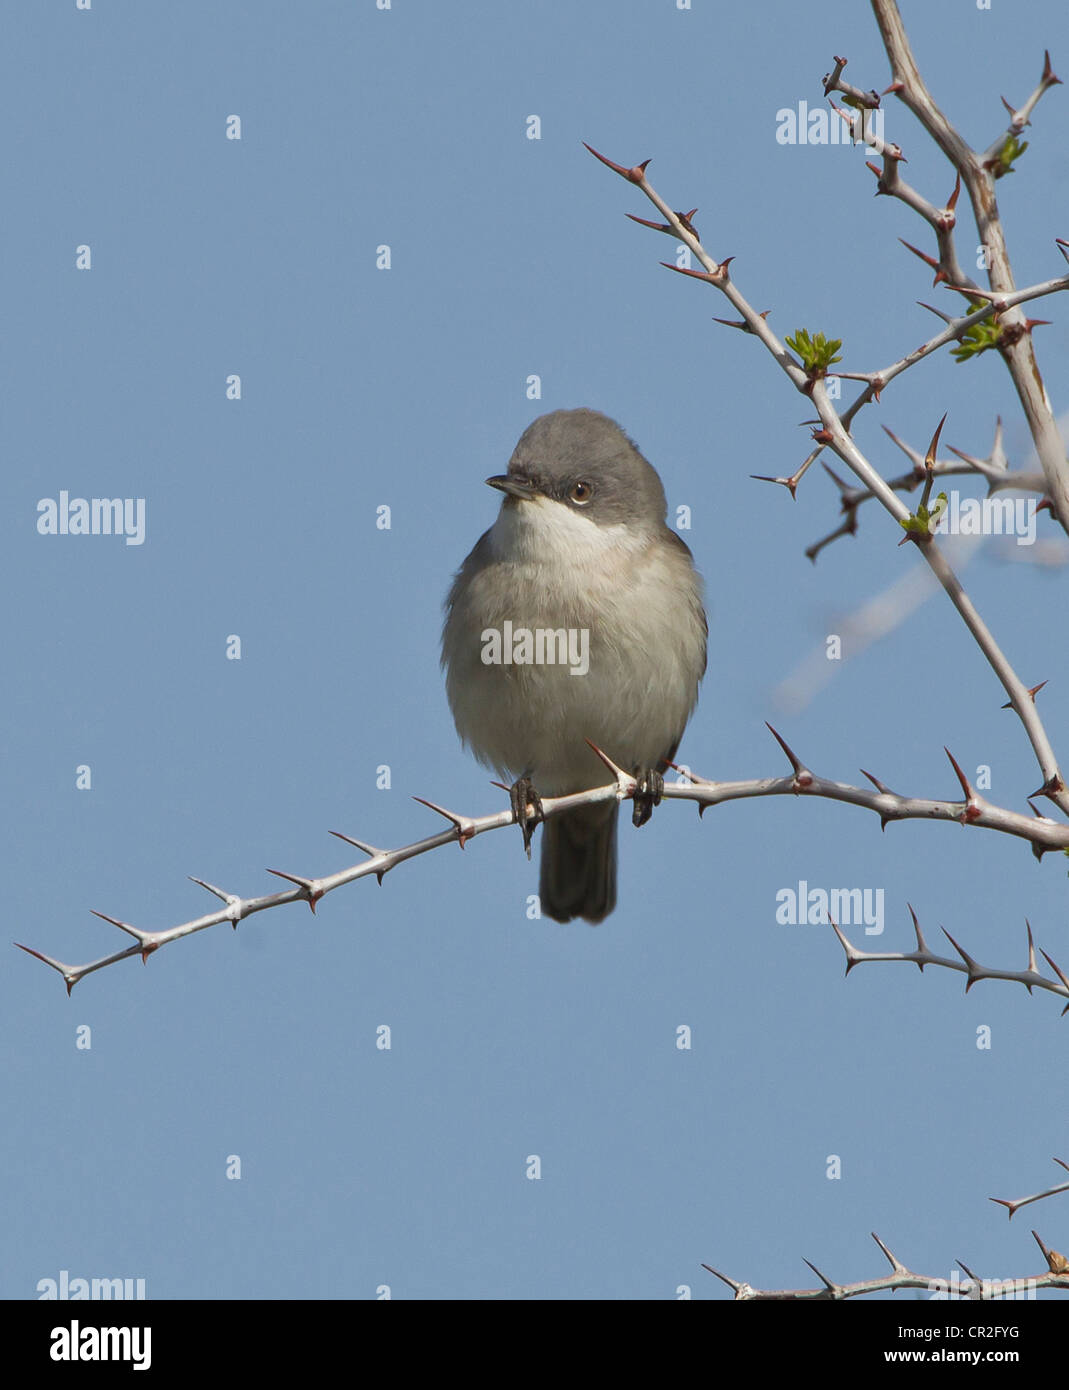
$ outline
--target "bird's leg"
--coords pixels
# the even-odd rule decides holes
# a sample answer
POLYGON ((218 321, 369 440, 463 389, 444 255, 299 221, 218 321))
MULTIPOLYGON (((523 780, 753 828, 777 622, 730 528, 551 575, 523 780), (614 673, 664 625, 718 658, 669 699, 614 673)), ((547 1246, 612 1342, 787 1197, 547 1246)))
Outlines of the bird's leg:
POLYGON ((651 818, 653 807, 660 804, 664 788, 663 774, 653 768, 634 768, 634 775, 638 784, 633 797, 633 823, 637 828, 643 825, 651 818))
POLYGON ((531 858, 531 841, 534 830, 543 819, 542 801, 530 778, 525 776, 516 779, 509 790, 513 819, 520 826, 527 858, 531 858), (528 809, 533 810, 533 815, 528 815, 528 809))

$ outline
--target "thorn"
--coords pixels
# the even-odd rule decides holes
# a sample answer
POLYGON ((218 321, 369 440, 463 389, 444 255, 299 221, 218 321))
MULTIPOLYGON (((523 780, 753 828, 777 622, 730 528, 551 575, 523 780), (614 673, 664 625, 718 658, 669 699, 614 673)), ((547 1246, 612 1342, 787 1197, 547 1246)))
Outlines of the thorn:
POLYGON ((660 264, 666 268, 681 274, 702 280, 714 285, 718 285, 727 279, 726 275, 722 276, 716 276, 709 272, 703 271, 697 271, 676 265, 672 263, 662 262, 660 264))
POLYGON ((841 494, 849 493, 852 489, 852 485, 843 480, 827 463, 822 460, 822 466, 826 472, 832 479, 838 488, 841 494))
POLYGON ((1008 1219, 1012 1220, 1012 1218, 1017 1208, 1017 1203, 1002 1199, 992 1198, 988 1198, 992 1202, 1003 1206, 1008 1209, 1008 1219))
POLYGON ((900 242, 908 249, 936 271, 935 279, 933 281, 933 285, 939 283, 939 281, 948 279, 946 272, 942 269, 939 262, 903 239, 899 238, 900 242))
POLYGON ((961 183, 960 169, 956 176, 955 187, 946 205, 947 210, 952 212, 955 210, 960 191, 961 183))
POLYGON ((922 301, 916 301, 920 306, 928 310, 940 318, 944 323, 948 324, 952 322, 952 317, 939 309, 922 301))
POLYGON ((1046 1246, 1034 1229, 1032 1233, 1047 1261, 1048 1268, 1054 1276, 1063 1276, 1069 1273, 1069 1260, 1064 1256, 1055 1250, 1046 1246))
MULTIPOLYGON (((1038 973, 1035 952, 1033 936, 1029 921, 1026 917, 1026 925, 1028 945, 1028 963, 1027 968, 1030 973, 1038 973)), ((1026 986, 1030 995, 1032 992, 1032 986, 1029 982, 1026 986)))
POLYGON ((1060 252, 1067 261, 1069 261, 1069 242, 1061 238, 1056 238, 1055 242, 1060 252))
POLYGON ((982 814, 980 807, 975 804, 976 796, 960 766, 949 750, 944 745, 944 750, 955 771, 965 796, 966 805, 961 817, 962 824, 977 820, 982 814))
POLYGON ((460 816, 426 799, 417 796, 413 799, 439 814, 448 820, 457 828, 458 840, 461 850, 465 847, 466 841, 474 836, 474 826, 469 818, 460 816))
POLYGON ((1069 990, 1069 978, 1046 952, 1046 951, 1040 948, 1042 954, 1063 985, 1069 990))
POLYGON ((268 868, 267 872, 284 879, 304 889, 306 893, 306 899, 314 915, 316 911, 316 904, 323 895, 322 888, 318 886, 318 880, 304 878, 268 868))
POLYGON ((983 968, 966 952, 959 945, 945 928, 941 928, 954 947, 968 967, 968 974, 966 988, 966 994, 975 982, 983 977, 983 968))
POLYGON ((870 773, 863 769, 860 769, 863 775, 883 794, 890 795, 894 795, 891 789, 870 773))
MULTIPOLYGON (((1036 695, 1048 682, 1049 678, 1028 689, 1027 692, 1034 704, 1036 695)), ((1007 710, 1012 708, 1012 701, 1009 701, 1000 707, 1007 710)))
POLYGON ((738 1293, 744 1286, 744 1285, 731 1279, 717 1270, 707 1264, 702 1263, 701 1267, 712 1274, 738 1293))
POLYGON ((936 461, 936 454, 938 442, 943 426, 947 417, 948 412, 945 412, 936 429, 925 457, 925 463, 926 469, 930 470, 936 461))
POLYGON ((951 452, 968 464, 975 468, 984 461, 977 458, 953 445, 947 445, 951 452))
POLYGON ((371 845, 344 834, 341 832, 329 831, 330 834, 348 843, 361 850, 373 858, 377 857, 385 852, 371 845))
MULTIPOLYGON (((718 318, 714 316, 714 321, 740 330, 751 334, 755 331, 751 326, 744 321, 737 321, 718 318)), ((771 311, 766 310, 757 315, 760 319, 766 320, 771 311)))
POLYGON ((670 759, 665 759, 666 766, 686 777, 691 785, 698 786, 710 786, 715 785, 715 779, 704 778, 695 773, 691 770, 685 769, 680 765, 670 759))
POLYGON ((605 165, 633 183, 641 185, 644 181, 645 170, 651 161, 649 159, 629 169, 610 160, 601 154, 590 145, 583 141, 584 145, 592 155, 605 165))
POLYGON ((803 1257, 804 1262, 817 1276, 824 1284, 828 1291, 834 1293, 838 1291, 838 1287, 823 1274, 822 1271, 811 1262, 803 1257))
POLYGON ((896 80, 880 94, 883 95, 900 92, 900 91, 904 90, 904 85, 900 80, 896 80))
POLYGON ((1064 790, 1064 784, 1061 779, 1059 774, 1055 773, 1039 788, 1029 795, 1030 799, 1040 795, 1044 795, 1053 799, 1058 792, 1064 790))
MULTIPOLYGON (((152 934, 143 932, 129 924, 91 909, 93 914, 122 930, 133 937, 144 947, 146 941, 152 934)), ((145 947, 144 955, 157 947, 145 947)))
POLYGON ((790 491, 792 498, 796 500, 797 486, 798 480, 797 476, 790 478, 784 478, 759 475, 749 475, 753 480, 764 481, 775 484, 779 484, 785 487, 790 491))
POLYGON ((875 1232, 871 1232, 872 1237, 891 1264, 895 1272, 907 1272, 906 1268, 880 1239, 875 1232))
MULTIPOLYGON (((675 228, 669 223, 659 223, 628 213, 626 216, 631 220, 648 228, 675 235, 675 228)), ((686 213, 677 211, 675 215, 682 227, 700 243, 700 237, 691 220, 698 208, 694 208, 686 213)))
POLYGON ((66 986, 69 998, 74 984, 80 977, 75 971, 74 967, 69 966, 21 943, 15 942, 16 946, 54 969, 63 976, 66 986))
POLYGON ((621 768, 598 746, 588 739, 583 739, 587 744, 613 775, 617 783, 618 793, 621 798, 633 795, 638 785, 636 779, 621 768))
POLYGON ((806 789, 811 784, 813 776, 809 769, 804 766, 790 747, 772 725, 764 722, 790 761, 795 775, 795 792, 806 789))
POLYGON ((193 875, 188 875, 189 879, 200 886, 204 888, 225 903, 229 903, 236 900, 234 895, 229 894, 217 887, 193 875))
POLYGON ((624 214, 632 221, 651 229, 666 233, 671 233, 673 229, 670 224, 656 222, 628 213, 624 214))
MULTIPOLYGON (((373 859, 387 852, 339 832, 329 831, 330 834, 352 845, 367 854, 373 859)), ((377 882, 381 887, 387 868, 376 871, 377 882)))
MULTIPOLYGON (((911 905, 906 903, 913 922, 917 943, 918 954, 929 955, 931 954, 922 933, 917 916, 911 905)), ((918 959, 917 963, 922 975, 925 962, 918 959)))
POLYGON ((849 975, 851 970, 862 958, 842 932, 838 924, 829 916, 829 921, 845 952, 847 960, 845 975, 849 975))
POLYGON ((1044 66, 1041 81, 1044 86, 1061 85, 1061 80, 1053 73, 1050 60, 1049 51, 1045 50, 1044 55, 1044 66))
POLYGON ((204 888, 225 903, 230 910, 228 914, 233 930, 236 930, 237 924, 244 914, 242 910, 242 900, 239 896, 227 893, 219 888, 195 876, 189 875, 190 880, 204 888))

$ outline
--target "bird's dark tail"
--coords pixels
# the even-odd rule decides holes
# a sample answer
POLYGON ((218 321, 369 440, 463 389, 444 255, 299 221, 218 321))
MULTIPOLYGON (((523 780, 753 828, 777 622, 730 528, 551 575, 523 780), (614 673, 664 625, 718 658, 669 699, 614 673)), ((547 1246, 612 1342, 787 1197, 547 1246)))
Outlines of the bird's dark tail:
POLYGON ((616 875, 618 806, 614 802, 579 808, 549 819, 543 824, 539 891, 542 911, 558 922, 567 922, 578 916, 592 923, 599 923, 612 912, 616 903, 616 875))

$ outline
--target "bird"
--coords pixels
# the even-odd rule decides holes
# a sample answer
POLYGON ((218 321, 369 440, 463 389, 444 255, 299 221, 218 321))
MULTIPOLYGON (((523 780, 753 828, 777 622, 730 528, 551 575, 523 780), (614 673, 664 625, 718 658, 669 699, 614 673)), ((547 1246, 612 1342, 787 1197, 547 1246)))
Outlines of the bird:
MULTIPOLYGON (((514 817, 520 823, 529 857, 531 832, 541 819, 541 796, 563 796, 605 784, 608 775, 591 742, 637 779, 633 821, 643 825, 663 792, 663 776, 695 707, 706 667, 708 630, 701 579, 688 546, 666 523, 666 497, 659 475, 617 423, 599 411, 584 407, 541 414, 523 431, 504 473, 484 480, 504 495, 495 523, 480 537, 456 574, 446 599, 441 652, 448 700, 461 742, 509 783, 514 817)), ((616 906, 618 802, 580 806, 544 819, 539 883, 540 910, 557 922, 604 920, 616 906)))

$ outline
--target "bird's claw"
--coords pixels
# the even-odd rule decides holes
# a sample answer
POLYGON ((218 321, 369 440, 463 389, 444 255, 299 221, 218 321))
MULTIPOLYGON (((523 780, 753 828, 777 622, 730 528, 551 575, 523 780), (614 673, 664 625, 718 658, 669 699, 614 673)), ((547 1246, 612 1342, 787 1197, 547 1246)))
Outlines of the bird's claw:
POLYGON ((635 827, 641 827, 650 819, 654 806, 659 805, 663 795, 664 785, 663 775, 654 768, 645 768, 634 771, 637 784, 633 799, 633 823, 635 827))
POLYGON ((520 826, 527 859, 531 858, 531 841, 535 828, 543 819, 543 811, 541 798, 529 777, 520 777, 509 789, 511 806, 514 822, 520 826), (532 815, 527 814, 529 810, 533 811, 532 815))

